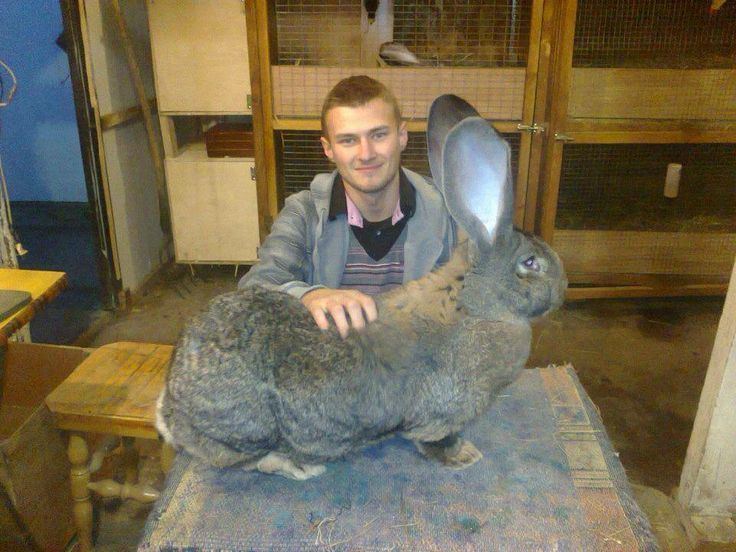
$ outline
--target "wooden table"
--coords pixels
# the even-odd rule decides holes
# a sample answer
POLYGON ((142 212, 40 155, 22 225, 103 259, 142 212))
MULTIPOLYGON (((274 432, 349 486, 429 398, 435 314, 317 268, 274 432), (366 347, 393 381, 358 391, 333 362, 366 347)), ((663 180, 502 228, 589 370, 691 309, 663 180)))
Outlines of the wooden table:
POLYGON ((64 272, 29 270, 6 268, 0 268, 0 289, 26 291, 31 293, 31 300, 29 304, 0 322, 0 347, 6 343, 8 338, 26 324, 49 302, 59 294, 67 286, 67 278, 64 272))
MULTIPOLYGON (((162 388, 169 361, 173 350, 173 346, 145 343, 120 342, 102 346, 85 359, 64 382, 47 397, 46 403, 53 414, 55 423, 58 428, 69 432, 68 456, 71 464, 71 482, 75 523, 79 534, 79 541, 83 551, 92 550, 92 508, 89 491, 94 491, 104 496, 114 496, 148 502, 156 500, 159 494, 154 490, 137 485, 137 457, 133 441, 135 437, 153 439, 159 438, 154 425, 156 400, 162 388), (105 434, 122 438, 126 456, 126 482, 122 485, 112 480, 91 482, 90 476, 96 461, 91 461, 85 433, 105 434)), ((172 452, 166 446, 162 451, 162 462, 165 468, 169 465, 172 452)))

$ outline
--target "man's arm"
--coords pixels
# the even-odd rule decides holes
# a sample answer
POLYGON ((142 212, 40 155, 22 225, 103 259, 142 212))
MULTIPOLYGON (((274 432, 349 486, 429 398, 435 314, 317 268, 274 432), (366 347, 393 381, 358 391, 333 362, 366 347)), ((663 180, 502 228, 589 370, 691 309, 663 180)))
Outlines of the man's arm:
POLYGON ((310 213, 314 208, 311 203, 309 191, 304 191, 286 198, 284 207, 276 219, 267 238, 259 249, 259 261, 241 279, 238 284, 240 289, 255 285, 259 285, 288 293, 300 299, 309 290, 325 287, 307 283, 311 278, 311 258, 312 238, 309 224, 311 219, 316 219, 316 213, 310 213))
POLYGON ((308 192, 301 192, 287 198, 283 209, 272 226, 270 233, 259 250, 260 261, 250 269, 238 284, 239 288, 258 285, 288 293, 301 300, 321 329, 327 330, 330 324, 327 314, 332 318, 341 336, 346 337, 351 326, 358 331, 377 318, 377 309, 373 298, 358 291, 333 289, 320 285, 310 284, 312 271, 311 251, 314 245, 310 221, 317 221, 308 192))

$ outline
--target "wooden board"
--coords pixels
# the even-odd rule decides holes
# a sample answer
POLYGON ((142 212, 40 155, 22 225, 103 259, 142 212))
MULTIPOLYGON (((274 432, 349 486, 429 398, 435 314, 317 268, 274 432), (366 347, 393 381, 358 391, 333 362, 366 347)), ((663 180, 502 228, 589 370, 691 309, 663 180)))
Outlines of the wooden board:
POLYGON ((526 68, 453 68, 447 67, 397 68, 381 68, 298 66, 271 66, 274 117, 319 117, 324 98, 331 88, 341 79, 356 74, 365 74, 379 80, 391 89, 398 97, 404 119, 426 118, 432 100, 443 93, 457 94, 472 104, 484 118, 507 120, 522 120, 526 68))
MULTIPOLYGON (((98 136, 100 147, 100 161, 106 196, 104 200, 108 210, 108 217, 114 232, 114 250, 112 254, 124 288, 136 291, 165 259, 164 237, 159 224, 160 213, 158 204, 156 175, 148 146, 146 130, 141 120, 103 130, 99 119, 98 136)), ((85 56, 89 63, 90 90, 91 100, 97 114, 118 112, 138 103, 110 3, 99 0, 80 0, 84 11, 85 56)), ((137 0, 124 0, 121 6, 141 71, 147 97, 154 97, 153 73, 150 61, 150 44, 145 6, 137 0)))
POLYGON ((154 427, 155 407, 156 400, 164 384, 165 376, 173 346, 153 344, 121 342, 102 346, 88 356, 65 381, 48 396, 46 402, 53 414, 57 428, 73 431, 86 431, 157 439, 158 435, 154 427))
POLYGON ((159 111, 164 112, 187 112, 250 113, 247 97, 251 93, 244 3, 240 0, 147 0, 159 111))
POLYGON ((29 321, 49 301, 56 297, 67 284, 66 273, 54 271, 45 271, 25 270, 9 268, 0 268, 0 289, 27 291, 31 293, 31 302, 27 305, 0 322, 0 344, 12 334, 29 321))
POLYGON ((203 144, 194 144, 183 150, 178 157, 166 159, 166 169, 169 195, 171 199, 172 223, 176 258, 178 262, 247 263, 257 261, 257 248, 260 244, 256 184, 250 173, 254 165, 252 160, 234 158, 208 159, 203 144))
POLYGON ((702 538, 723 542, 736 542, 736 525, 732 516, 736 503, 736 441, 734 437, 736 414, 736 264, 734 264, 729 287, 717 332, 684 464, 678 495, 679 502, 702 538))
POLYGON ((656 232, 583 231, 559 229, 554 231, 553 246, 562 259, 567 273, 624 273, 694 275, 711 275, 720 277, 729 273, 736 254, 736 234, 656 232))
POLYGON ((718 69, 690 70, 665 69, 589 68, 573 68, 568 115, 577 118, 632 118, 655 119, 699 119, 732 120, 736 118, 736 70, 718 69))

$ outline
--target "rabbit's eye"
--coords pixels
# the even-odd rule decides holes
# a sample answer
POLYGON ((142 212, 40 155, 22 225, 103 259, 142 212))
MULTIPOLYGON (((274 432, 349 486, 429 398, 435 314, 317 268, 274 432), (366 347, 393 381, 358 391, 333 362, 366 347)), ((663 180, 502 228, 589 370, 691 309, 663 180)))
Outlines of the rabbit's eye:
POLYGON ((530 256, 530 257, 524 260, 522 264, 526 268, 537 272, 540 270, 540 266, 535 256, 530 256))

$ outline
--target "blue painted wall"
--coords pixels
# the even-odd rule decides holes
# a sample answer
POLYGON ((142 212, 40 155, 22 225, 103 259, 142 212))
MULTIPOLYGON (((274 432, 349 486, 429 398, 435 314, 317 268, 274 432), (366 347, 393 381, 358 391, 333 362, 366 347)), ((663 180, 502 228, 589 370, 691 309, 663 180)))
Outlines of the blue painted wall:
MULTIPOLYGON (((11 67, 18 80, 18 88, 10 105, 0 109, 0 152, 11 201, 73 201, 86 202, 87 198, 67 56, 55 43, 63 28, 59 0, 0 0, 0 58, 11 67)), ((1 68, 0 72, 6 91, 10 84, 10 76, 1 68)))

